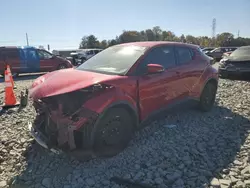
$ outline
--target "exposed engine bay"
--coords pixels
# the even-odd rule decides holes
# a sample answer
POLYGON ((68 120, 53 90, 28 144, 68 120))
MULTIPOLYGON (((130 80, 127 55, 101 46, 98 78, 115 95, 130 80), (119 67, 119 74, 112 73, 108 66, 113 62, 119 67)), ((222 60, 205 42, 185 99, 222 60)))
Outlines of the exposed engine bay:
POLYGON ((34 120, 33 127, 35 131, 39 132, 43 139, 46 143, 49 149, 55 147, 68 151, 76 149, 87 149, 91 147, 92 133, 92 128, 98 117, 98 113, 92 111, 84 107, 84 103, 92 97, 97 95, 101 90, 105 89, 105 86, 99 84, 83 89, 79 90, 54 96, 38 99, 33 101, 33 104, 37 113, 36 119, 34 120))

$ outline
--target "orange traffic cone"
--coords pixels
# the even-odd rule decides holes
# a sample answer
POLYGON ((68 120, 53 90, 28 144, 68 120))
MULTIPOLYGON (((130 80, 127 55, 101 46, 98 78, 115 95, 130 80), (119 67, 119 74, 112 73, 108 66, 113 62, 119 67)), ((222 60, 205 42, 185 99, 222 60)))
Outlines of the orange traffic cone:
POLYGON ((6 66, 7 74, 10 75, 10 80, 13 88, 15 89, 16 88, 14 84, 13 78, 11 73, 10 66, 7 64, 6 66))
POLYGON ((5 71, 5 104, 1 107, 6 108, 8 108, 18 106, 19 104, 19 102, 17 102, 14 92, 13 87, 11 80, 12 75, 11 75, 10 71, 9 74, 7 68, 5 71))

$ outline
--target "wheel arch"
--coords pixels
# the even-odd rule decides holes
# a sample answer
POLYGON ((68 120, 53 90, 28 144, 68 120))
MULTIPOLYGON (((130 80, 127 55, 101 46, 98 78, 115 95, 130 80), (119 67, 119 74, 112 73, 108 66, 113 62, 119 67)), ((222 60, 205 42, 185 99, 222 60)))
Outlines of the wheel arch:
POLYGON ((202 87, 201 93, 202 93, 206 85, 210 83, 215 85, 216 87, 216 91, 218 87, 218 80, 217 79, 212 77, 212 78, 207 79, 203 86, 202 87))
POLYGON ((105 115, 111 108, 122 108, 127 110, 133 119, 133 120, 135 124, 135 128, 138 128, 139 126, 139 118, 137 109, 132 105, 129 102, 125 101, 117 101, 119 102, 115 102, 110 104, 105 108, 100 116, 100 117, 105 115))

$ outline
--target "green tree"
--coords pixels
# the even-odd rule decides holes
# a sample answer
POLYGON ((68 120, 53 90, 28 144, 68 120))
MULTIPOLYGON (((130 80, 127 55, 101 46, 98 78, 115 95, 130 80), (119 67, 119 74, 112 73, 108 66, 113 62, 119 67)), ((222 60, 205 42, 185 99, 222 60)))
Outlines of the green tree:
POLYGON ((153 27, 152 31, 153 31, 155 38, 156 41, 158 41, 162 40, 162 31, 160 27, 158 26, 154 26, 156 27, 153 27))
POLYGON ((108 41, 106 40, 102 40, 100 43, 100 47, 103 49, 107 48, 108 46, 108 41))
POLYGON ((141 36, 139 32, 135 31, 123 31, 123 32, 119 37, 120 44, 121 43, 136 42, 141 40, 141 36))
POLYGON ((90 36, 85 36, 83 37, 79 47, 80 49, 89 48, 98 48, 100 47, 100 43, 94 35, 88 35, 90 36))
POLYGON ((195 44, 199 44, 197 38, 191 35, 186 35, 186 42, 188 43, 195 44))
POLYGON ((155 41, 156 40, 154 32, 150 29, 148 29, 145 31, 147 36, 148 41, 155 41))
POLYGON ((147 35, 145 31, 140 31, 141 41, 148 41, 147 35))
POLYGON ((235 39, 233 34, 228 32, 225 32, 218 34, 215 38, 211 39, 213 38, 207 36, 203 36, 195 37, 191 35, 186 35, 186 36, 183 34, 179 37, 175 35, 172 31, 163 30, 158 26, 156 26, 151 29, 147 29, 142 31, 128 30, 130 31, 124 31, 118 36, 111 40, 106 41, 108 40, 99 41, 94 35, 84 36, 82 37, 81 42, 79 47, 82 48, 104 48, 118 44, 123 43, 141 41, 160 41, 158 40, 168 41, 185 42, 194 44, 199 45, 204 47, 213 46, 215 47, 220 46, 241 46, 250 45, 250 38, 246 38, 240 37, 236 38, 235 39))
POLYGON ((186 39, 184 34, 182 34, 180 38, 180 41, 184 43, 186 42, 186 39))
POLYGON ((218 34, 216 38, 216 45, 219 46, 231 46, 231 41, 233 40, 234 36, 232 33, 224 32, 225 33, 218 34))
POLYGON ((81 49, 88 48, 88 36, 84 36, 83 38, 82 36, 81 42, 79 48, 81 49))

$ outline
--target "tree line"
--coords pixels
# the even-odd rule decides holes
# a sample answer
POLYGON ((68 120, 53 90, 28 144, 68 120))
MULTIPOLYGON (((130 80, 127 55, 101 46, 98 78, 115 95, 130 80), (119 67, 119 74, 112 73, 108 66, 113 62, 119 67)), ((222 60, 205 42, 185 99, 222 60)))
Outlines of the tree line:
POLYGON ((219 33, 216 37, 212 38, 207 36, 203 36, 197 37, 190 35, 185 35, 183 34, 180 36, 175 35, 172 31, 163 30, 158 26, 156 26, 151 29, 147 29, 142 31, 129 30, 125 30, 118 36, 114 39, 110 40, 105 40, 99 41, 96 36, 92 35, 84 36, 81 41, 79 47, 80 49, 89 48, 100 48, 104 49, 110 46, 123 43, 142 41, 171 41, 189 43, 198 45, 204 47, 212 47, 235 46, 241 46, 250 45, 250 38, 236 37, 231 33, 227 32, 219 33))

